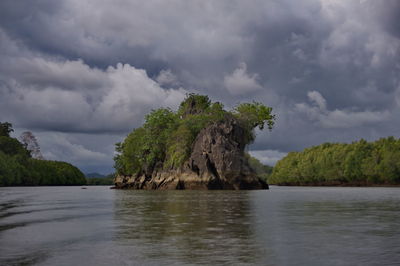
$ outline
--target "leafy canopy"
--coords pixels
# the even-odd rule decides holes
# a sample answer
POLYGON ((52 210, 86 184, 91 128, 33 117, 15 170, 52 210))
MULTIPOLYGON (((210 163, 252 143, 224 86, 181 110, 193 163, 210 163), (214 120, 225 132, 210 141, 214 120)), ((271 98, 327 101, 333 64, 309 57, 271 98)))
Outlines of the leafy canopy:
POLYGON ((271 131, 275 121, 275 116, 272 112, 272 108, 266 106, 261 103, 257 102, 251 103, 243 103, 237 106, 234 110, 234 114, 244 123, 248 124, 248 128, 254 128, 258 127, 262 131, 264 128, 266 122, 268 127, 271 131))
POLYGON ((350 144, 334 143, 325 143, 321 145, 309 148, 301 152, 291 152, 284 158, 277 163, 273 170, 272 176, 268 179, 271 184, 316 184, 320 183, 335 184, 349 183, 360 184, 400 184, 400 140, 393 137, 389 137, 380 139, 374 142, 368 142, 362 139, 361 140, 350 144))
POLYGON ((0 121, 0 136, 2 136, 9 137, 11 132, 15 131, 12 128, 12 124, 8 122, 2 123, 0 121))
POLYGON ((233 113, 237 118, 246 131, 245 135, 247 144, 253 142, 255 139, 254 129, 257 128, 260 130, 264 129, 266 123, 270 131, 273 127, 275 122, 275 116, 272 112, 272 108, 266 106, 261 103, 257 102, 253 102, 251 103, 243 103, 234 108, 233 113))
POLYGON ((31 158, 30 152, 15 138, 10 137, 10 133, 13 131, 10 123, 6 122, 7 123, 0 123, 0 186, 14 186, 23 185, 27 186, 32 185, 81 185, 86 183, 83 173, 77 168, 68 163, 55 161, 38 160, 31 158))

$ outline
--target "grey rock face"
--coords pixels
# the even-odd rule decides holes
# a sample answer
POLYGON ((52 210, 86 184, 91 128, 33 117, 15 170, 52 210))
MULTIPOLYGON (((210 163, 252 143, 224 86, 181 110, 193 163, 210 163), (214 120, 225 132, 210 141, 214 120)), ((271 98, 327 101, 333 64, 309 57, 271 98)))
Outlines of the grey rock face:
POLYGON ((268 185, 257 177, 255 172, 251 169, 244 155, 245 142, 244 139, 244 130, 237 122, 234 118, 228 118, 221 122, 216 122, 201 130, 193 144, 191 156, 185 163, 181 169, 175 170, 154 172, 150 175, 134 176, 118 176, 115 180, 115 184, 117 188, 153 189, 229 189, 233 190, 248 189, 268 189, 268 185))
POLYGON ((266 184, 259 180, 254 172, 250 167, 244 155, 244 130, 237 123, 235 119, 231 118, 223 122, 215 123, 201 131, 198 135, 194 143, 193 150, 188 162, 188 168, 201 177, 209 177, 210 181, 208 185, 208 189, 259 189, 266 188, 266 184))

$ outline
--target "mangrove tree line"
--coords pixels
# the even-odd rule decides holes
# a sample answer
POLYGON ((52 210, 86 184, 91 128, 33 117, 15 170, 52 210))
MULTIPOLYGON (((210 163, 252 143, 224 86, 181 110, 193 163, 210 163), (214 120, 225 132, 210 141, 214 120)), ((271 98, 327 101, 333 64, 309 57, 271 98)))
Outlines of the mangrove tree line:
POLYGON ((303 152, 291 152, 275 165, 272 175, 268 178, 269 184, 314 185, 338 185, 342 184, 365 185, 384 184, 382 185, 400 184, 400 140, 393 137, 389 137, 380 139, 374 142, 369 142, 362 140, 349 144, 331 143, 325 143, 321 145, 305 149, 303 152))
POLYGON ((22 185, 26 186, 41 185, 81 185, 86 183, 83 173, 77 168, 70 164, 65 162, 41 160, 32 158, 29 152, 24 145, 20 143, 17 139, 11 137, 10 134, 13 130, 11 124, 7 122, 3 123, 0 123, 0 186, 17 186, 22 185))

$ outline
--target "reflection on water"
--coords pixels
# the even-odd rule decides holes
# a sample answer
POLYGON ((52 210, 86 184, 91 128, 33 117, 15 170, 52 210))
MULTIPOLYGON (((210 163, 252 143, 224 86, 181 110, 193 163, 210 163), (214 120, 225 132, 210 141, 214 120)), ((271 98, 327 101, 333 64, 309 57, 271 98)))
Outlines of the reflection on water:
POLYGON ((273 187, 268 191, 131 191, 111 190, 107 187, 93 187, 83 190, 78 187, 37 187, 33 188, 0 188, 0 265, 191 265, 195 264, 220 265, 397 265, 400 260, 400 188, 327 188, 273 187))
POLYGON ((137 247, 146 247, 142 252, 147 257, 153 259, 166 259, 188 263, 207 263, 211 261, 218 262, 249 263, 259 261, 261 254, 258 244, 254 242, 254 233, 252 225, 254 221, 254 212, 251 205, 249 192, 181 191, 156 192, 152 191, 142 191, 133 193, 132 191, 121 191, 115 199, 115 219, 117 226, 115 239, 118 244, 130 246, 133 241, 137 247))
MULTIPOLYGON (((307 188, 293 187, 291 188, 279 188, 270 192, 268 204, 264 208, 264 214, 269 213, 269 217, 265 219, 268 228, 262 235, 264 243, 269 243, 268 247, 274 255, 275 264, 284 265, 397 265, 400 260, 400 228, 398 224, 400 220, 400 190, 396 188, 307 188)), ((258 205, 261 201, 255 201, 258 205)))

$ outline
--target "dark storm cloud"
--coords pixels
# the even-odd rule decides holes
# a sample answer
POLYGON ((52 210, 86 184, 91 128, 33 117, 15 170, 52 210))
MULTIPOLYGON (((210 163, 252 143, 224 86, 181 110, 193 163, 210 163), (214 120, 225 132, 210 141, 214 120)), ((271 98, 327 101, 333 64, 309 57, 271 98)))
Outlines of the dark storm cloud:
POLYGON ((371 17, 375 17, 381 23, 379 23, 383 30, 391 34, 395 37, 400 38, 400 34, 399 19, 400 2, 396 0, 388 0, 383 3, 379 3, 379 1, 370 1, 371 6, 370 6, 368 15, 371 17))
MULTIPOLYGON (((143 114, 159 106, 176 106, 188 90, 206 94, 230 107, 241 101, 257 100, 273 106, 278 116, 276 127, 272 132, 262 132, 251 147, 264 161, 273 162, 285 152, 328 141, 351 141, 359 138, 374 139, 389 135, 399 136, 398 118, 400 99, 400 42, 399 38, 400 4, 395 0, 380 1, 366 0, 313 0, 291 1, 287 0, 251 1, 83 1, 74 0, 56 1, 4 1, 0 2, 0 120, 12 120, 18 127, 40 130, 48 148, 55 147, 58 138, 63 145, 72 147, 70 156, 52 151, 53 157, 68 158, 74 153, 99 162, 107 152, 90 145, 88 139, 78 132, 85 132, 93 138, 116 132, 122 136, 142 122, 143 114), (76 132, 81 138, 69 138, 61 132, 76 132)), ((114 141, 116 137, 106 137, 102 142, 114 141)))
MULTIPOLYGON (((20 40, 30 49, 57 57, 60 56, 65 58, 74 59, 84 58, 87 64, 103 68, 122 62, 131 64, 139 68, 145 68, 150 75, 157 73, 165 67, 167 63, 161 60, 148 57, 154 47, 150 44, 143 45, 139 43, 132 45, 124 36, 118 37, 113 37, 103 36, 101 33, 103 25, 107 30, 114 31, 112 22, 116 19, 111 15, 109 18, 104 16, 95 21, 94 25, 89 25, 95 13, 96 7, 82 3, 71 1, 57 1, 45 0, 32 2, 28 0, 14 1, 5 0, 1 3, 2 7, 0 11, 0 22, 4 30, 13 38, 20 40)), ((114 12, 113 16, 118 16, 114 12)), ((116 30, 118 33, 118 26, 116 30)))

